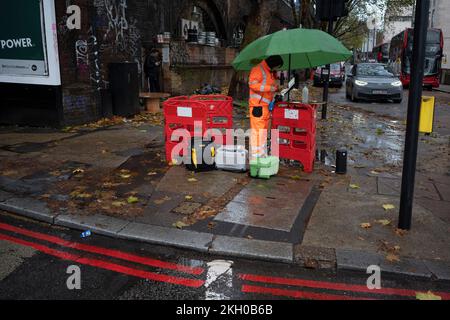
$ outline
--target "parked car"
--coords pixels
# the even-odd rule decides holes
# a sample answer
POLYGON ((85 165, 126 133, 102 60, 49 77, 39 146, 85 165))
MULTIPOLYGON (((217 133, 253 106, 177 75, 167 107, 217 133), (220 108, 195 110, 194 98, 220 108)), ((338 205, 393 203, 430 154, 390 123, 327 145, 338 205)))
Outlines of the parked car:
MULTIPOLYGON (((335 86, 342 87, 345 80, 345 69, 341 63, 335 63, 330 65, 330 85, 335 86)), ((323 67, 319 67, 315 70, 314 77, 314 86, 317 86, 322 85, 325 81, 325 75, 322 74, 322 69, 325 69, 325 66, 321 66, 323 67)))
POLYGON ((356 102, 358 99, 375 101, 382 100, 392 100, 396 103, 401 103, 403 96, 403 87, 401 81, 394 74, 386 64, 374 63, 362 63, 354 65, 346 80, 346 97, 356 102))

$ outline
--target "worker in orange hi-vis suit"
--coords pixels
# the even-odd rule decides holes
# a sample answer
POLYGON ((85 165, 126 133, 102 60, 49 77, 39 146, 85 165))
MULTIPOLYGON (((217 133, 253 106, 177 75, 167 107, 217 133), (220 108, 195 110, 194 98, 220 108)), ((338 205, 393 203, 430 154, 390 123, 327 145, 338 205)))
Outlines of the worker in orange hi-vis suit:
POLYGON ((267 132, 269 125, 270 115, 269 106, 279 88, 276 83, 276 79, 274 74, 275 68, 283 66, 283 61, 281 56, 276 55, 269 57, 260 63, 251 70, 249 78, 249 104, 250 118, 251 134, 250 143, 251 149, 250 156, 250 160, 254 160, 261 157, 267 156, 267 132))

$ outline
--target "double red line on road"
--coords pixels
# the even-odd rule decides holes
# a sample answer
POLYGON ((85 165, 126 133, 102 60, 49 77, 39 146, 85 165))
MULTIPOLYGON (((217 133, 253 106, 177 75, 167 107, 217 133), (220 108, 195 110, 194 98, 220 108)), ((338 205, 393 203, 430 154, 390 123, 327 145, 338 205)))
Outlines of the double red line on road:
MULTIPOLYGON (((283 285, 330 290, 342 292, 363 293, 389 295, 415 298, 417 291, 409 289, 385 288, 371 290, 366 286, 360 285, 308 280, 300 279, 265 276, 249 274, 242 274, 238 276, 243 280, 259 283, 275 285, 283 285)), ((242 285, 242 292, 268 294, 297 298, 329 300, 356 299, 365 299, 363 298, 321 293, 316 293, 282 289, 257 286, 242 285)), ((436 292, 435 294, 440 296, 446 300, 450 300, 450 293, 442 292, 436 292)))
MULTIPOLYGON (((64 247, 81 251, 98 254, 126 261, 163 269, 172 270, 194 275, 200 275, 204 272, 204 268, 186 266, 140 256, 116 250, 68 241, 61 238, 13 226, 8 224, 0 223, 0 229, 19 234, 24 236, 52 243, 64 247)), ((54 249, 38 243, 28 241, 1 233, 0 234, 0 240, 4 240, 31 247, 37 250, 61 259, 73 261, 77 263, 88 265, 141 278, 185 286, 192 287, 200 287, 204 284, 203 280, 192 279, 188 278, 165 275, 129 267, 99 259, 87 258, 67 252, 54 249)))

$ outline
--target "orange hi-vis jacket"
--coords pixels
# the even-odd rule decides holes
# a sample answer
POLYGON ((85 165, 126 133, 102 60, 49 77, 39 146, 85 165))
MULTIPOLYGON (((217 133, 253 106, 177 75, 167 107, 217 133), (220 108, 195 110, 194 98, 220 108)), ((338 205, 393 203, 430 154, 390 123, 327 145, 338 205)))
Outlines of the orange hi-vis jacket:
POLYGON ((249 107, 260 106, 266 107, 270 104, 274 97, 276 89, 277 89, 275 83, 276 80, 270 69, 265 61, 262 61, 261 63, 254 67, 251 71, 249 78, 249 86, 250 90, 249 99, 249 107))

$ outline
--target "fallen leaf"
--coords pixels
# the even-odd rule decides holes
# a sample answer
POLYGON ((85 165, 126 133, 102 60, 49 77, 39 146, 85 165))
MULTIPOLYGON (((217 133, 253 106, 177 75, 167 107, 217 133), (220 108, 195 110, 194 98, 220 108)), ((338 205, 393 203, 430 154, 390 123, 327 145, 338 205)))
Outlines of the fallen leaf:
POLYGON ((179 229, 183 229, 181 228, 188 226, 187 224, 181 221, 177 221, 177 222, 173 224, 173 226, 179 229))
POLYGON ((442 300, 442 297, 438 295, 435 295, 433 292, 429 291, 425 293, 423 292, 416 292, 416 299, 419 300, 442 300))
POLYGON ((187 195, 186 197, 185 195, 185 200, 189 200, 188 201, 193 199, 193 197, 189 195, 187 195))
POLYGON ((383 204, 384 211, 385 209, 386 211, 389 210, 395 209, 395 206, 391 204, 383 204))
POLYGON ((127 204, 123 201, 114 201, 113 203, 112 201, 112 206, 117 207, 121 207, 126 205, 127 204))
POLYGON ((157 175, 157 172, 150 172, 146 174, 149 176, 157 175))
POLYGON ((301 178, 301 177, 297 175, 294 175, 289 177, 292 179, 295 180, 300 180, 301 178))
POLYGON ((196 182, 199 181, 195 178, 189 178, 188 181, 191 182, 196 182))
POLYGON ((382 219, 380 220, 376 220, 376 222, 384 226, 387 226, 391 224, 391 220, 386 219, 382 219))
POLYGON ((124 179, 129 179, 131 176, 131 174, 120 174, 120 177, 124 179))
POLYGON ((171 198, 167 196, 164 197, 164 198, 156 200, 154 200, 154 203, 159 205, 162 204, 167 201, 171 200, 171 198))
POLYGON ((407 232, 407 230, 399 229, 397 228, 395 231, 395 233, 399 236, 404 236, 407 232))
POLYGON ((348 186, 352 189, 360 189, 360 187, 356 184, 351 184, 348 186))
POLYGON ((397 245, 392 248, 396 251, 400 251, 401 247, 398 245, 397 245))
POLYGON ((127 202, 130 204, 133 204, 139 202, 139 199, 138 198, 134 196, 131 196, 127 198, 127 202))
POLYGON ((208 224, 208 228, 211 229, 212 229, 218 224, 214 222, 209 222, 208 224))
POLYGON ((362 223, 360 224, 361 228, 368 229, 372 227, 373 226, 369 223, 362 223))
POLYGON ((400 258, 397 255, 390 253, 388 255, 387 253, 386 260, 388 260, 390 262, 400 262, 400 258))
POLYGON ((80 168, 78 168, 74 170, 73 169, 72 174, 73 174, 75 175, 84 173, 85 172, 84 169, 80 168))

